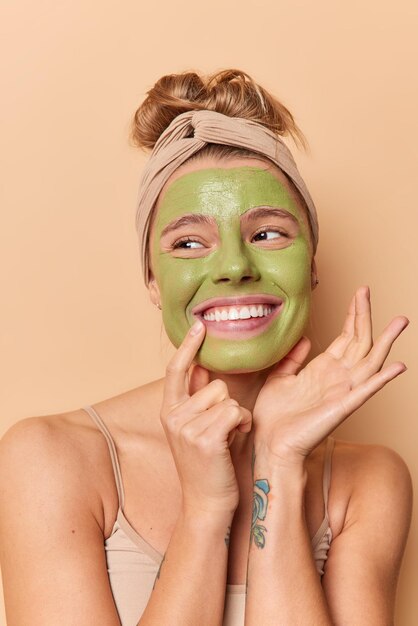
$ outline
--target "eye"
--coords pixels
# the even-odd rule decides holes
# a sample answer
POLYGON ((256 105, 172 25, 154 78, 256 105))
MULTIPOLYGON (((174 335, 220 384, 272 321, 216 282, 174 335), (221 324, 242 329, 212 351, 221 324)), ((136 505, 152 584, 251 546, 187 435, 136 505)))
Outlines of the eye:
POLYGON ((269 229, 264 228, 264 229, 257 232, 253 237, 253 241, 265 241, 275 239, 284 238, 288 238, 288 234, 280 230, 274 229, 269 229))
POLYGON ((172 246, 173 249, 193 249, 205 247, 201 243, 189 237, 185 237, 176 241, 172 246))

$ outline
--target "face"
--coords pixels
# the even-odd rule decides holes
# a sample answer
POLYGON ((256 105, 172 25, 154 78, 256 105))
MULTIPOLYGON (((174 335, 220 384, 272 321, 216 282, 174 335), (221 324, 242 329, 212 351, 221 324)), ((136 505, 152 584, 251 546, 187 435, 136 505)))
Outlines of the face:
POLYGON ((150 286, 152 298, 161 302, 164 324, 171 342, 178 347, 198 316, 206 325, 206 336, 195 361, 212 371, 223 372, 250 372, 268 368, 286 355, 302 335, 309 316, 311 297, 311 272, 312 248, 307 219, 283 174, 276 168, 258 160, 241 159, 227 162, 196 162, 183 166, 166 184, 160 195, 150 235, 151 268, 153 276, 150 286))

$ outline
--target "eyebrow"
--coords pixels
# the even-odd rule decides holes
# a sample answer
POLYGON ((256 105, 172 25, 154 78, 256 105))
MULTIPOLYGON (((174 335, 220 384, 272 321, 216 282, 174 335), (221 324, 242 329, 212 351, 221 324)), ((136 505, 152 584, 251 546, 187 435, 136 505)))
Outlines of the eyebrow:
POLYGON ((162 237, 173 231, 185 226, 193 225, 197 224, 209 226, 214 224, 214 218, 201 214, 187 214, 169 223, 161 232, 161 237, 162 237))
MULTIPOLYGON (((214 218, 201 214, 196 214, 193 213, 184 215, 165 226, 161 233, 161 238, 172 232, 185 226, 196 225, 196 224, 210 226, 214 224, 214 218)), ((295 224, 299 224, 297 218, 291 213, 284 209, 273 207, 257 207, 249 209, 243 214, 241 219, 247 220, 254 219, 271 218, 272 215, 283 218, 291 219, 295 224)))
POLYGON ((297 226, 299 223, 297 219, 293 214, 286 210, 281 208, 271 207, 263 206, 265 207, 258 207, 247 210, 242 216, 245 220, 254 219, 266 218, 267 219, 271 217, 272 215, 278 217, 291 219, 297 226))

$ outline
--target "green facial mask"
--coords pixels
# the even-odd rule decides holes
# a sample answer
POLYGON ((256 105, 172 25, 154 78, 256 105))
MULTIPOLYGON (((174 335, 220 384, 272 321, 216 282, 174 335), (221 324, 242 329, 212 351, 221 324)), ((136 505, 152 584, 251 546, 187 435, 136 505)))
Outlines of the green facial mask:
MULTIPOLYGON (((265 330, 253 337, 242 339, 214 337, 207 333, 197 356, 197 362, 212 371, 225 372, 244 372, 257 371, 269 367, 284 357, 301 337, 309 317, 311 297, 311 251, 309 227, 289 190, 269 171, 256 166, 234 168, 210 168, 187 173, 170 184, 161 200, 155 219, 152 238, 152 270, 160 290, 164 325, 171 342, 178 347, 195 320, 191 309, 209 298, 263 294, 269 294, 285 300, 281 311, 265 330), (295 235, 286 247, 275 249, 243 237, 241 225, 243 215, 251 209, 259 206, 283 209, 295 217, 295 235), (176 219, 191 213, 207 216, 217 222, 210 228, 202 224, 190 228, 190 240, 196 241, 199 234, 209 233, 196 258, 175 256, 179 251, 162 247, 161 236, 164 229, 176 219)), ((184 237, 184 227, 180 234, 171 235, 173 241, 184 237)), ((269 225, 268 218, 263 218, 263 224, 269 225)))

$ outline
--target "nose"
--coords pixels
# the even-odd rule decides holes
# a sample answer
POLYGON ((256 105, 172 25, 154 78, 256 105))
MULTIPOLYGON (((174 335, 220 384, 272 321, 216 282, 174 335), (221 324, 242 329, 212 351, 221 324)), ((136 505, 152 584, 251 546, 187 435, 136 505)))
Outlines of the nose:
POLYGON ((260 274, 258 269, 251 256, 250 252, 241 240, 233 242, 229 239, 216 253, 214 260, 213 258, 212 281, 216 284, 222 282, 228 282, 232 284, 238 284, 242 282, 253 282, 260 279, 260 274))

